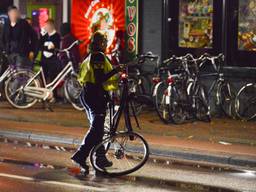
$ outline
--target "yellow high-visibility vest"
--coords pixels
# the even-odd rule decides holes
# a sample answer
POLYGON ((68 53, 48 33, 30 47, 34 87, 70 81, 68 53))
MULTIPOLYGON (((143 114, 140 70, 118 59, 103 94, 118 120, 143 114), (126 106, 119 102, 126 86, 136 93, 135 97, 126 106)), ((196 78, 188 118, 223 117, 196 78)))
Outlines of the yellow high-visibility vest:
MULTIPOLYGON (((78 80, 81 85, 84 86, 87 82, 95 84, 94 68, 93 67, 91 63, 91 53, 83 62, 80 67, 79 75, 78 76, 78 80)), ((118 89, 118 79, 117 75, 113 75, 115 76, 110 77, 107 81, 103 83, 103 87, 105 91, 113 91, 118 89)), ((105 59, 103 69, 105 74, 106 74, 114 69, 113 68, 111 64, 105 55, 105 59)))

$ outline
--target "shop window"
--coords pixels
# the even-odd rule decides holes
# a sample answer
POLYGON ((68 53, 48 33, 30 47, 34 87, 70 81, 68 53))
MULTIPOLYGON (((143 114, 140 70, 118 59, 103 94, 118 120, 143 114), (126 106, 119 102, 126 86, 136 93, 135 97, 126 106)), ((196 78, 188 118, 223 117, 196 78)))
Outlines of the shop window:
POLYGON ((256 0, 239 0, 239 13, 238 32, 238 49, 244 51, 256 51, 256 20, 255 22, 256 16, 256 0))
POLYGON ((180 0, 179 3, 179 47, 186 48, 213 48, 213 0, 180 0))

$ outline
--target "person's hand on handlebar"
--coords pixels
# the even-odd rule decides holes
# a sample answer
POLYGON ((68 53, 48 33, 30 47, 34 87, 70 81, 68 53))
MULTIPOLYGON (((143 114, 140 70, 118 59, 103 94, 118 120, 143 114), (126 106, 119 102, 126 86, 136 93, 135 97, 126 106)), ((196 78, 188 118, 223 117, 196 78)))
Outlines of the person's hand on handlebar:
POLYGON ((115 69, 119 72, 121 72, 125 70, 126 69, 126 65, 125 64, 122 64, 118 65, 115 69))

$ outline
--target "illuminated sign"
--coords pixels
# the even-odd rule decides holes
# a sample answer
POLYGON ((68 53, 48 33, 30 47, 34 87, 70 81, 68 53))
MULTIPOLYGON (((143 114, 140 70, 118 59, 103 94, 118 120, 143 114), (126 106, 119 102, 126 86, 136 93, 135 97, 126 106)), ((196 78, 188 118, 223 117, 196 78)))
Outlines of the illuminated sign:
POLYGON ((138 52, 138 21, 139 17, 138 12, 138 0, 126 0, 126 41, 126 56, 128 60, 132 60, 136 55, 138 52))
POLYGON ((107 52, 109 53, 115 48, 115 44, 117 41, 117 32, 125 32, 125 0, 73 0, 72 7, 71 23, 72 27, 72 31, 76 38, 85 42, 80 48, 82 55, 86 55, 88 51, 88 48, 92 34, 98 30, 104 31, 108 38, 108 45, 107 52))

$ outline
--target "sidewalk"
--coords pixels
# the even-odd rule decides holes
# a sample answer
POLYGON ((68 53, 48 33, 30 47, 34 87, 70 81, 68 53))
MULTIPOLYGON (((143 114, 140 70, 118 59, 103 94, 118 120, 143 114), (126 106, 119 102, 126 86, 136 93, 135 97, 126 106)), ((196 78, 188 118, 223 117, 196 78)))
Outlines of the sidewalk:
MULTIPOLYGON (((227 119, 215 119, 211 124, 198 122, 181 125, 165 125, 160 122, 154 112, 148 112, 139 116, 140 124, 142 129, 135 129, 146 138, 150 146, 152 154, 159 156, 217 163, 256 167, 256 122, 244 122, 227 119)), ((87 122, 82 112, 75 111, 71 108, 61 107, 54 108, 55 112, 47 112, 41 109, 21 110, 14 110, 7 106, 0 106, 0 137, 19 137, 25 139, 30 139, 70 144, 78 144, 87 130, 87 122)))

